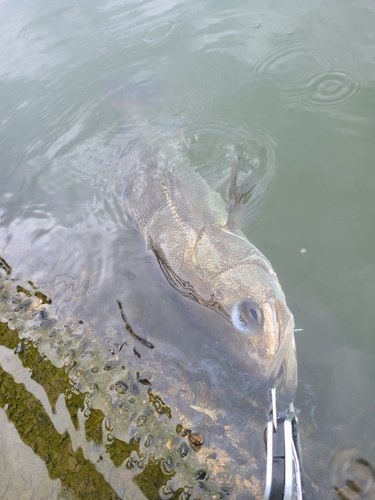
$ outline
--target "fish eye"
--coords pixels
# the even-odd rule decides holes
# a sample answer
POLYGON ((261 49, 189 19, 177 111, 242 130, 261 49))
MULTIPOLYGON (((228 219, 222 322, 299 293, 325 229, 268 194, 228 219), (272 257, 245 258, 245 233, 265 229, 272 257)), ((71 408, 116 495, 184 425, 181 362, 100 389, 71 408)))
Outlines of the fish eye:
POLYGON ((263 322, 263 316, 260 308, 253 300, 247 299, 236 303, 233 309, 232 315, 232 319, 234 326, 242 332, 251 333, 261 326, 263 322))

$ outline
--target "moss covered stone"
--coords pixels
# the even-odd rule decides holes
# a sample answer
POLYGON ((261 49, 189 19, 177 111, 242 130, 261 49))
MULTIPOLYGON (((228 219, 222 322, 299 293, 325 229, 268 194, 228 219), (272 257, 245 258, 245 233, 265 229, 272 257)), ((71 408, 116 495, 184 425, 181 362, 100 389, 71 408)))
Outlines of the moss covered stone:
POLYGON ((79 447, 74 453, 70 438, 66 432, 62 435, 58 433, 41 403, 35 396, 27 391, 25 385, 16 383, 12 376, 0 368, 0 406, 5 407, 8 418, 14 424, 21 439, 28 446, 40 457, 45 461, 48 472, 51 479, 60 479, 63 485, 72 489, 78 499, 118 499, 119 497, 91 462, 85 459, 79 447))

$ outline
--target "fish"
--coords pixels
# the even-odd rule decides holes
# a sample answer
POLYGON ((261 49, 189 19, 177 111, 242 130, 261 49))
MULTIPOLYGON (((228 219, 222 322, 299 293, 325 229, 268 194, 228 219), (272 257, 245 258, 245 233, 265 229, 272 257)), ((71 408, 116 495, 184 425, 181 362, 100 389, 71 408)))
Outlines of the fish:
POLYGON ((284 293, 269 260, 250 242, 240 228, 250 210, 252 196, 256 190, 249 180, 238 168, 238 156, 233 152, 230 183, 226 203, 220 193, 214 191, 176 146, 161 135, 157 127, 152 127, 128 102, 127 109, 131 109, 127 136, 119 163, 125 208, 128 217, 145 242, 149 251, 153 253, 166 281, 178 295, 193 321, 224 352, 234 360, 239 369, 268 388, 278 385, 280 402, 287 404, 294 400, 298 379, 293 315, 287 305, 284 293))

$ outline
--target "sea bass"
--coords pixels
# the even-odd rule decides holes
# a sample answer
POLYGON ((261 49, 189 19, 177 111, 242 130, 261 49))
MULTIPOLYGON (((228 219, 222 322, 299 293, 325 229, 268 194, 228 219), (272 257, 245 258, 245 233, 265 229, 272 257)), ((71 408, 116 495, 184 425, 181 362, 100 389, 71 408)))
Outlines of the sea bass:
POLYGON ((155 256, 166 279, 182 299, 199 328, 210 334, 212 339, 238 364, 239 370, 248 372, 251 377, 271 387, 276 380, 281 381, 281 400, 287 404, 293 400, 297 384, 297 367, 294 336, 294 318, 286 304, 285 297, 276 275, 269 261, 246 237, 240 229, 241 216, 245 211, 251 189, 245 192, 238 186, 237 163, 234 157, 227 204, 220 194, 212 190, 206 182, 172 144, 141 119, 136 119, 136 125, 130 127, 120 164, 126 209, 130 218, 155 256))

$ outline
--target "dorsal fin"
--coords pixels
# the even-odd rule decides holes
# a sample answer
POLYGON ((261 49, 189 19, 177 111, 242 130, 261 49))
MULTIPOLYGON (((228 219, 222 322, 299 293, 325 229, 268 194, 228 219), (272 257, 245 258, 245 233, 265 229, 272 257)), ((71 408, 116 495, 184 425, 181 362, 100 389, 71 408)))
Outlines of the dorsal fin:
MULTIPOLYGON (((165 193, 173 201, 176 211, 186 224, 192 228, 197 232, 208 224, 213 224, 224 225, 227 215, 225 208, 225 202, 219 193, 211 189, 205 179, 189 165, 188 166, 176 158, 169 162, 164 166, 161 164, 159 156, 159 166, 160 172, 165 180, 165 193)), ((173 148, 171 154, 167 154, 167 158, 172 158, 173 148)))
POLYGON ((240 171, 241 159, 235 151, 232 152, 231 174, 227 197, 227 204, 228 218, 225 227, 230 230, 234 230, 242 228, 251 220, 259 206, 259 200, 260 196, 264 191, 269 181, 271 174, 271 169, 262 174, 260 170, 258 170, 250 164, 245 165, 247 172, 240 171))

